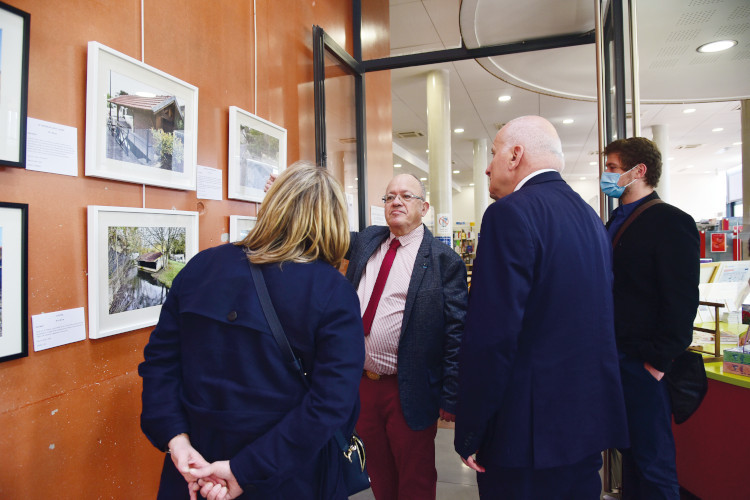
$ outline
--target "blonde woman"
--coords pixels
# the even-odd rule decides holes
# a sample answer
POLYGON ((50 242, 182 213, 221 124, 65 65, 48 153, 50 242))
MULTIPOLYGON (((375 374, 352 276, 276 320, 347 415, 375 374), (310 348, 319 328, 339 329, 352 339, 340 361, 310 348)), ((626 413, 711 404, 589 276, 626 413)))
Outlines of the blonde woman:
POLYGON ((350 434, 358 415, 358 387, 364 360, 363 330, 357 293, 337 269, 349 245, 345 200, 338 182, 325 170, 310 164, 294 164, 284 171, 269 190, 259 212, 256 226, 243 241, 204 250, 192 259, 175 280, 144 353, 145 361, 138 367, 144 383, 141 427, 154 446, 166 452, 158 498, 194 498, 197 493, 212 500, 243 498, 284 499, 346 499, 337 450, 330 440, 337 428, 350 434), (277 344, 264 317, 247 260, 260 265, 272 301, 291 347, 303 365, 311 387, 307 390, 277 344))

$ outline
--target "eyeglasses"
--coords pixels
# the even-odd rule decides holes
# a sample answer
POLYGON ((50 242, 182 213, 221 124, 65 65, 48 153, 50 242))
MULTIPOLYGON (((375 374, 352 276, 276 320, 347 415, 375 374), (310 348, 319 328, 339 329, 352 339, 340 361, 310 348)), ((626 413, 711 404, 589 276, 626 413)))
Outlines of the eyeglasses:
POLYGON ((424 201, 424 198, 407 192, 402 194, 390 194, 386 195, 381 198, 384 204, 389 204, 394 202, 397 197, 400 197, 403 202, 407 203, 415 199, 418 199, 424 201))

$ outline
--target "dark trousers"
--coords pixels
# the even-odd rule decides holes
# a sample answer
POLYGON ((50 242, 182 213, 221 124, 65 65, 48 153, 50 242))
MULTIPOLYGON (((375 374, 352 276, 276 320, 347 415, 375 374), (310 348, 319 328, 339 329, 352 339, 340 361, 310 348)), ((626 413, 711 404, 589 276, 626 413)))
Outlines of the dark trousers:
POLYGON ((397 377, 393 376, 376 381, 363 377, 360 386, 361 409, 356 429, 365 445, 368 472, 371 479, 371 487, 376 500, 434 500, 436 495, 437 472, 435 466, 435 440, 438 422, 424 430, 416 431, 410 429, 404 418, 400 402, 397 377))
POLYGON ((563 500, 599 500, 601 491, 601 481, 599 473, 602 463, 601 453, 595 453, 581 461, 572 465, 543 469, 486 466, 486 472, 477 474, 479 495, 482 500, 532 500, 536 499, 563 500))
POLYGON ((677 480, 675 446, 671 426, 671 406, 665 379, 658 381, 645 369, 643 361, 624 355, 620 355, 620 366, 631 445, 629 449, 622 450, 623 460, 623 500, 640 499, 656 500, 660 499, 679 500, 679 484, 677 480))

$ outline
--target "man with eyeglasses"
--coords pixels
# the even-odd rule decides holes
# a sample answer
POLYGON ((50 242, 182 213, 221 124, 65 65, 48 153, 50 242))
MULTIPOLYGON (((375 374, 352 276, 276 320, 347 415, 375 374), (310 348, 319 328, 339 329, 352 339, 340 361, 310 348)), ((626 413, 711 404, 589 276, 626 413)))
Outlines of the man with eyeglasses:
POLYGON ((356 428, 365 444, 373 494, 379 500, 405 500, 436 499, 435 441, 438 418, 454 422, 457 391, 457 361, 467 303, 467 275, 464 263, 451 247, 437 240, 421 222, 428 209, 424 185, 414 176, 405 174, 393 177, 383 198, 387 226, 372 226, 352 235, 346 276, 357 289, 365 328, 366 358, 360 388, 361 412, 356 428))

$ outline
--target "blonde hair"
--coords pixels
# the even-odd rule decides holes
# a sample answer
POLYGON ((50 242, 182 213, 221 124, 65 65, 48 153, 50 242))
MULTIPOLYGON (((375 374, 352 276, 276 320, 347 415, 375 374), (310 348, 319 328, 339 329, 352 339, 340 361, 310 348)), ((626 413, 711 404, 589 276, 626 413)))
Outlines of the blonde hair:
POLYGON ((245 247, 249 260, 256 264, 292 262, 311 262, 319 259, 338 267, 347 251, 350 240, 346 203, 341 187, 334 177, 324 168, 318 167, 308 162, 296 162, 288 168, 277 178, 268 191, 259 211, 256 225, 243 240, 235 244, 245 247))

